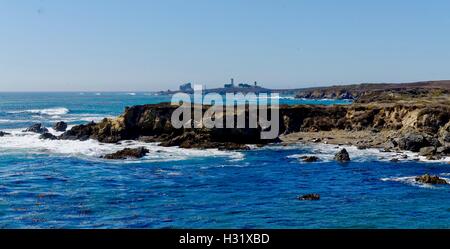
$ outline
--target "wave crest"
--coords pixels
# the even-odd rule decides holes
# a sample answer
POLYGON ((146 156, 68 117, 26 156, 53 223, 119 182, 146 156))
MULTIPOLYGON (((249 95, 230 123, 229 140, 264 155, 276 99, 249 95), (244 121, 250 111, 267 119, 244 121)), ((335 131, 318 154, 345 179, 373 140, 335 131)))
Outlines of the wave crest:
POLYGON ((51 116, 56 115, 62 115, 67 114, 71 111, 70 110, 64 107, 57 107, 53 108, 37 109, 22 110, 20 111, 15 111, 7 112, 11 114, 27 113, 43 115, 47 115, 51 116))

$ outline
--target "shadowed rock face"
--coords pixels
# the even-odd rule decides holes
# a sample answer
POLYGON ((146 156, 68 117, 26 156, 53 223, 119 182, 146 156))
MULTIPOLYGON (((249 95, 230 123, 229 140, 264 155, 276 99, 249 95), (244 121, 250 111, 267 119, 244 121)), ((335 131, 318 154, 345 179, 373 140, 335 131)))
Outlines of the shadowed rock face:
POLYGON ((68 124, 62 121, 60 122, 58 122, 53 125, 53 128, 55 131, 62 132, 66 131, 68 124))
POLYGON ((350 161, 350 157, 346 149, 345 148, 343 149, 336 154, 334 158, 337 161, 342 162, 346 162, 350 161))
POLYGON ((139 148, 132 149, 130 148, 126 148, 122 150, 118 151, 114 153, 105 155, 103 158, 108 159, 114 159, 118 160, 125 159, 136 159, 144 157, 149 151, 149 150, 143 147, 139 147, 139 148))
POLYGON ((41 139, 48 140, 57 140, 58 138, 50 133, 44 133, 38 137, 41 139))
POLYGON ((403 150, 407 150, 415 152, 419 152, 423 146, 424 147, 425 147, 429 145, 429 141, 421 134, 409 134, 411 133, 407 134, 403 137, 398 140, 398 144, 399 148, 403 150))
POLYGON ((38 123, 36 124, 34 124, 28 128, 23 131, 26 132, 32 132, 41 134, 49 132, 48 131, 48 129, 43 126, 41 125, 43 124, 38 123))

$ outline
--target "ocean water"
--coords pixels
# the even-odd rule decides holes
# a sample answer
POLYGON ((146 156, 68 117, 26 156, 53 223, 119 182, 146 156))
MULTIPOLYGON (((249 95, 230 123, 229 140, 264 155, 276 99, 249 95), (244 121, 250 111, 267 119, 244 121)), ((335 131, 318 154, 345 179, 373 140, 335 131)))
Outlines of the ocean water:
MULTIPOLYGON (((32 123, 40 122, 49 127, 55 122, 62 120, 74 125, 117 115, 123 112, 124 106, 170 101, 170 96, 156 96, 144 93, 0 93, 0 129, 13 135, 0 137, 0 228, 450 228, 450 186, 434 186, 414 183, 414 177, 426 173, 434 174, 450 179, 450 166, 448 158, 439 162, 426 161, 412 153, 405 153, 409 158, 403 159, 399 153, 382 153, 375 149, 361 150, 347 146, 352 162, 341 164, 333 161, 332 156, 342 147, 322 144, 305 145, 295 144, 287 146, 275 145, 244 151, 193 150, 160 147, 155 144, 146 144, 133 141, 125 141, 120 144, 102 144, 95 141, 41 141, 36 134, 21 132, 32 123), (113 161, 102 160, 100 156, 127 147, 146 146, 151 152, 141 160, 113 161), (322 196, 319 201, 299 201, 296 196, 316 192, 322 196), (318 155, 322 160, 316 163, 305 163, 298 160, 301 155, 318 155), (402 158, 398 163, 390 162, 391 158, 402 158)), ((307 101, 282 96, 279 103, 294 104, 302 103, 315 104, 346 104, 329 100, 307 101)))

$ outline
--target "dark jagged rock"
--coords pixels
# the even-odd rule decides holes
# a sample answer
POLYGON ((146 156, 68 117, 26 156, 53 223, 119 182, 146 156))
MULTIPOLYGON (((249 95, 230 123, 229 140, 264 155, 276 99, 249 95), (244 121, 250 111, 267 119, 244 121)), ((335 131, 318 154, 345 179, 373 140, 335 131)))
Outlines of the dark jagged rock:
POLYGON ((139 148, 132 149, 130 148, 126 148, 122 150, 118 151, 114 153, 105 155, 103 158, 108 159, 114 159, 118 160, 129 159, 136 159, 144 157, 148 152, 149 154, 149 150, 143 147, 139 147, 139 148))
POLYGON ((399 148, 403 150, 407 150, 415 152, 419 152, 422 147, 426 147, 430 144, 425 138, 422 134, 414 134, 408 133, 403 137, 399 139, 398 144, 399 148))
POLYGON ((318 194, 307 194, 305 195, 299 196, 298 199, 301 200, 320 200, 320 195, 318 194))
POLYGON ((65 140, 80 140, 82 141, 90 139, 92 135, 93 137, 94 132, 94 128, 96 124, 92 122, 91 123, 84 125, 75 126, 71 129, 62 134, 59 138, 65 140))
POLYGON ((301 156, 300 159, 304 162, 315 162, 319 160, 319 158, 315 156, 301 156))
POLYGON ((349 155, 346 149, 344 148, 336 154, 334 158, 336 161, 343 162, 347 162, 351 160, 349 155))
POLYGON ((40 123, 36 123, 38 124, 34 124, 28 128, 23 131, 26 132, 32 132, 42 134, 48 132, 48 129, 41 125, 43 124, 40 123))
POLYGON ((53 125, 53 128, 55 131, 62 132, 66 131, 68 124, 62 121, 60 122, 58 122, 53 125))
POLYGON ((448 184, 446 180, 441 178, 437 176, 432 176, 428 174, 424 174, 426 175, 416 177, 415 179, 417 182, 429 184, 448 184))
POLYGON ((51 140, 57 140, 58 138, 52 134, 50 133, 44 133, 38 137, 40 138, 38 139, 51 140))
POLYGON ((11 134, 6 132, 0 131, 0 137, 2 137, 6 135, 10 135, 11 134))
POLYGON ((436 153, 446 156, 450 154, 450 145, 449 147, 443 146, 442 147, 438 147, 436 151, 436 153))

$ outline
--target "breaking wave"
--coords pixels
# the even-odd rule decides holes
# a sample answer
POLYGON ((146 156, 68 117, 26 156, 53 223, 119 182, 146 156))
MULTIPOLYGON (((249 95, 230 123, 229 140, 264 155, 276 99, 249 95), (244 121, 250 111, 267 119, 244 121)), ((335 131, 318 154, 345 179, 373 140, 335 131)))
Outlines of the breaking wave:
MULTIPOLYGON (((413 186, 425 188, 438 188, 438 185, 434 185, 423 183, 418 182, 415 180, 416 176, 405 176, 403 177, 391 177, 383 178, 379 179, 382 181, 389 182, 398 182, 406 184, 413 186)), ((442 178, 449 182, 450 182, 450 181, 448 178, 440 177, 442 178)))
POLYGON ((7 113, 11 114, 28 113, 34 114, 45 115, 53 116, 54 115, 61 115, 68 114, 70 110, 66 108, 62 107, 56 107, 54 108, 36 109, 23 110, 17 111, 11 111, 7 113))
MULTIPOLYGON (((157 145, 157 143, 147 143, 136 141, 123 141, 118 144, 111 144, 101 143, 95 140, 80 141, 76 140, 43 140, 39 139, 39 134, 23 132, 19 129, 4 130, 12 135, 0 137, 0 154, 54 154, 64 156, 71 156, 83 158, 90 160, 103 160, 99 158, 106 154, 112 153, 125 148, 130 148, 145 147, 150 151, 147 156, 139 160, 132 160, 118 161, 104 160, 108 162, 115 163, 119 162, 136 163, 148 161, 150 162, 187 160, 187 159, 207 157, 226 157, 233 161, 243 160, 244 156, 241 152, 222 151, 215 149, 202 150, 190 149, 184 149, 176 147, 162 147, 157 145)), ((56 136, 61 134, 50 128, 49 131, 56 136)))
POLYGON ((444 157, 439 160, 428 160, 424 157, 420 156, 416 153, 407 151, 397 152, 384 152, 377 148, 359 149, 355 146, 341 146, 329 144, 324 144, 320 143, 314 144, 315 143, 308 144, 300 143, 287 146, 275 146, 271 148, 284 149, 300 148, 305 149, 309 153, 301 154, 293 154, 286 157, 291 158, 298 158, 302 156, 309 155, 314 155, 319 157, 323 161, 333 161, 335 155, 340 149, 345 148, 348 152, 352 161, 362 162, 369 161, 386 161, 384 162, 396 161, 400 162, 405 161, 417 161, 433 163, 443 163, 450 162, 450 157, 444 157))

